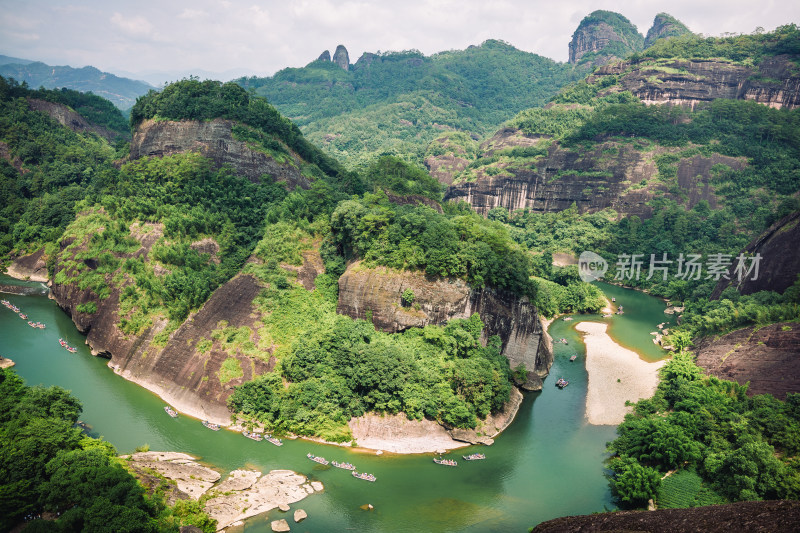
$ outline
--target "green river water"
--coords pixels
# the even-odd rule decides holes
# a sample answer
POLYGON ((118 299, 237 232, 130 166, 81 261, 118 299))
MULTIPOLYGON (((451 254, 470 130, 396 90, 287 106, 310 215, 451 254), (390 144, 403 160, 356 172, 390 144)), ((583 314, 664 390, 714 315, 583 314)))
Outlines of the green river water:
MULTIPOLYGON (((671 317, 663 313, 665 306, 662 300, 634 291, 601 283, 604 292, 624 305, 625 314, 607 319, 596 316, 581 316, 572 321, 555 320, 549 330, 554 339, 566 338, 569 344, 555 343, 555 361, 542 392, 528 393, 514 422, 490 447, 471 447, 451 452, 448 456, 460 460, 457 468, 435 465, 431 454, 407 456, 362 454, 344 448, 286 439, 280 448, 265 442, 255 442, 229 431, 210 432, 196 420, 182 415, 173 420, 163 410, 164 402, 150 392, 119 377, 106 366, 107 360, 93 357, 68 316, 47 298, 43 284, 25 283, 30 287, 40 287, 41 293, 27 296, 1 295, 27 313, 30 320, 45 322, 46 330, 34 329, 5 307, 0 307, 0 354, 16 361, 15 371, 30 384, 58 385, 71 391, 84 404, 81 419, 91 427, 91 436, 102 436, 124 454, 145 443, 153 450, 186 452, 224 473, 241 467, 262 470, 291 469, 323 483, 326 490, 291 506, 305 509, 310 517, 299 525, 290 520, 293 531, 323 532, 338 531, 380 532, 431 531, 507 532, 524 530, 543 521, 560 516, 590 513, 614 508, 604 474, 605 444, 615 436, 614 426, 589 426, 585 420, 586 375, 585 350, 573 325, 582 320, 610 321, 610 334, 621 344, 640 353, 646 360, 657 360, 665 355, 648 334, 671 317), (377 475, 375 484, 355 479, 347 471, 318 465, 305 458, 308 452, 333 460, 353 462, 359 470, 377 475), (483 461, 464 462, 461 454, 482 451, 488 458, 483 461), (79 349, 73 355, 58 345, 60 336, 79 349), (563 375, 571 384, 562 391, 553 385, 563 375), (368 502, 375 506, 373 512, 359 509, 368 502), (573 353, 579 355, 573 363, 568 360, 573 353)), ((287 515, 277 510, 248 520, 243 529, 250 533, 268 532, 270 521, 287 515)), ((23 284, 2 276, 0 283, 23 284)))

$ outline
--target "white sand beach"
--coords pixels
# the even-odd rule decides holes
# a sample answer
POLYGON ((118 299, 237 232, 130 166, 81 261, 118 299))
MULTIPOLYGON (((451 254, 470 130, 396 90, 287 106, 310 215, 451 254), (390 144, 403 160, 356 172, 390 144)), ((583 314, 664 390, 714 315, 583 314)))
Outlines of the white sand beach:
POLYGON ((642 360, 638 354, 617 344, 607 333, 608 324, 591 322, 583 322, 576 325, 575 329, 583 334, 587 352, 586 365, 588 376, 588 387, 586 403, 586 410, 589 423, 595 425, 618 425, 623 421, 624 416, 632 409, 624 405, 627 400, 634 402, 652 396, 658 384, 658 369, 665 364, 667 360, 651 363, 642 360))

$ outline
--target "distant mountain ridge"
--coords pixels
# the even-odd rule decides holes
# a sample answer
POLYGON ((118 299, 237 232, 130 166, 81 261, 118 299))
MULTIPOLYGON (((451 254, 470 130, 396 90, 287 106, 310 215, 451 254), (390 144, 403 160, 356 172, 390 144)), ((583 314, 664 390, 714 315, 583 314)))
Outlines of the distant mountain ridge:
POLYGON ((138 97, 145 94, 155 87, 145 82, 117 76, 100 70, 91 66, 76 68, 68 66, 53 66, 37 61, 33 61, 5 56, 0 56, 0 76, 12 78, 33 88, 43 87, 47 89, 64 88, 85 92, 90 92, 107 99, 123 110, 131 108, 138 97))

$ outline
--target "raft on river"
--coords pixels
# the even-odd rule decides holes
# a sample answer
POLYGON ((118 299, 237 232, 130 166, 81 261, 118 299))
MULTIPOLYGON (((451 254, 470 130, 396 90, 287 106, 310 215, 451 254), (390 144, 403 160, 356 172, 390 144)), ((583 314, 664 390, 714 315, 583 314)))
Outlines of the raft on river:
POLYGON ((309 453, 308 452, 307 457, 313 461, 323 465, 328 465, 330 461, 328 461, 322 457, 313 455, 314 454, 309 453))

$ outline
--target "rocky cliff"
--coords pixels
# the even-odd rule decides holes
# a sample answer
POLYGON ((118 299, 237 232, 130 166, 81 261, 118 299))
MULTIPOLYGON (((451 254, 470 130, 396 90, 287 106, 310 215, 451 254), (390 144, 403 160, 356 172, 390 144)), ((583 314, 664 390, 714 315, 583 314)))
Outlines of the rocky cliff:
POLYGON ((659 39, 663 39, 692 33, 683 23, 666 13, 657 14, 651 27, 648 31, 644 43, 645 48, 650 46, 659 39))
MULTIPOLYGON (((611 207, 621 214, 649 217, 653 211, 647 203, 656 195, 662 195, 686 202, 687 207, 692 207, 703 199, 716 208, 717 199, 710 184, 712 166, 721 164, 737 170, 746 164, 740 159, 714 154, 709 157, 698 155, 680 159, 676 165, 676 183, 682 194, 676 195, 670 184, 657 179, 658 173, 655 157, 680 150, 661 147, 649 151, 639 150, 635 144, 609 141, 596 144, 590 151, 576 151, 565 149, 556 142, 550 144, 545 154, 524 160, 524 164, 501 163, 479 168, 475 171, 476 180, 452 184, 446 191, 445 200, 466 201, 480 214, 486 215, 491 208, 502 207, 511 210, 526 208, 539 212, 556 212, 569 208, 574 202, 580 212, 592 212, 611 207)), ((505 128, 480 146, 486 158, 503 150, 534 147, 544 137, 526 134, 514 128, 505 128)))
POLYGON ((748 256, 761 255, 758 271, 739 280, 732 267, 728 274, 730 281, 721 277, 710 298, 718 299, 724 290, 730 286, 734 286, 740 294, 746 295, 765 290, 782 293, 797 281, 800 270, 800 249, 797 245, 800 241, 800 211, 791 214, 776 222, 761 235, 750 243, 743 251, 748 256))
POLYGON ((573 64, 590 63, 594 65, 602 64, 615 59, 620 59, 643 48, 644 39, 633 24, 626 18, 620 14, 608 11, 598 10, 585 17, 573 34, 569 46, 569 63, 573 64))
POLYGON ((723 379, 735 381, 743 385, 749 382, 748 395, 769 393, 783 400, 787 393, 800 393, 800 326, 797 322, 773 324, 758 328, 754 327, 746 328, 717 337, 710 337, 696 341, 694 350, 697 364, 711 374, 723 379))
POLYGON ((496 289, 486 288, 479 290, 471 289, 462 279, 430 279, 417 272, 397 271, 386 268, 365 268, 359 263, 353 263, 339 280, 339 299, 337 312, 354 318, 371 319, 376 328, 389 332, 401 331, 411 327, 422 327, 429 324, 443 324, 455 318, 467 318, 475 313, 479 314, 485 325, 482 335, 482 342, 497 334, 502 340, 502 352, 508 359, 512 370, 522 365, 528 370, 527 381, 522 386, 527 390, 541 390, 542 378, 547 375, 553 361, 550 339, 543 327, 537 311, 527 300, 496 289), (414 307, 403 307, 400 295, 407 289, 411 289, 415 294, 414 307))
POLYGON ((333 56, 332 61, 345 71, 348 71, 350 67, 349 55, 347 50, 344 46, 339 44, 336 49, 333 56))
POLYGON ((704 59, 669 59, 633 64, 629 60, 599 67, 587 81, 594 84, 609 76, 614 76, 618 85, 608 91, 628 90, 647 104, 679 104, 693 108, 698 104, 720 98, 751 100, 776 108, 796 109, 800 104, 800 75, 794 65, 796 57, 785 55, 764 58, 754 67, 722 60, 704 59))
MULTIPOLYGON (((166 320, 157 321, 136 335, 125 334, 119 327, 120 295, 125 286, 113 285, 108 298, 100 299, 89 287, 82 289, 76 282, 52 283, 51 296, 72 319, 78 329, 87 336, 86 341, 95 355, 110 358, 109 367, 122 376, 154 392, 182 412, 222 424, 231 422, 226 400, 235 386, 271 370, 275 364, 274 358, 251 357, 212 338, 212 332, 223 327, 249 328, 257 344, 260 314, 252 303, 263 287, 250 275, 239 275, 218 288, 200 310, 192 315, 164 341, 156 341, 156 336, 166 329, 166 320), (226 381, 220 371, 225 361, 241 369, 241 376, 226 381), (98 309, 93 313, 81 312, 79 306, 93 301, 98 309), (201 349, 198 345, 202 340, 209 344, 201 349)), ((149 231, 131 231, 141 243, 140 249, 126 256, 146 256, 163 231, 160 225, 149 225, 149 231)), ((74 259, 84 247, 68 238, 60 245, 74 259)), ((87 259, 79 262, 84 270, 97 268, 97 261, 87 259)), ((65 268, 63 261, 56 266, 55 276, 65 268)), ((65 274, 73 275, 72 269, 66 269, 65 274)))
POLYGON ((232 129, 234 125, 233 121, 222 119, 215 119, 210 121, 165 121, 145 120, 137 128, 132 139, 130 158, 135 159, 147 156, 162 156, 191 151, 197 151, 212 160, 216 166, 230 165, 236 173, 256 182, 264 175, 269 175, 275 182, 284 181, 291 190, 297 187, 308 188, 312 181, 300 171, 301 161, 295 154, 291 154, 291 160, 282 164, 263 151, 235 138, 232 129))
POLYGON ((48 115, 62 125, 78 133, 91 132, 111 141, 120 136, 120 134, 104 127, 93 124, 88 121, 81 115, 64 105, 38 99, 28 98, 28 105, 30 110, 43 112, 48 115))

